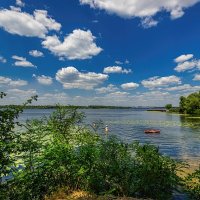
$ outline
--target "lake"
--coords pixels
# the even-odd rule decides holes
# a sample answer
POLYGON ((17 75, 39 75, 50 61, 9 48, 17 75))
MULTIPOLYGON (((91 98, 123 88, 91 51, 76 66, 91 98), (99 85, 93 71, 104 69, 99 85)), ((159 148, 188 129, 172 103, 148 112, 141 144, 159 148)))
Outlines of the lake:
MULTIPOLYGON (((86 109, 82 111, 86 114, 85 124, 91 124, 97 120, 102 120, 104 123, 104 125, 108 125, 109 130, 109 134, 115 135, 124 141, 129 143, 134 141, 138 141, 141 143, 150 143, 160 147, 160 152, 173 158, 189 162, 192 166, 196 168, 200 163, 200 118, 191 118, 183 116, 173 114, 169 114, 164 112, 150 112, 142 110, 136 109, 86 109), (143 130, 151 128, 160 129, 162 133, 155 135, 145 134, 143 130)), ((40 118, 44 116, 49 116, 53 110, 49 109, 29 109, 24 111, 20 118, 21 121, 25 121, 27 119, 36 119, 40 118)))

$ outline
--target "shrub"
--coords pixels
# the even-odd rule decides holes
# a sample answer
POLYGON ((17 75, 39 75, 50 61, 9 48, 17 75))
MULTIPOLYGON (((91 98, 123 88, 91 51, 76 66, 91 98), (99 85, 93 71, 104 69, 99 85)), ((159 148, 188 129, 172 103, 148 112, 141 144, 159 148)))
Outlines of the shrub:
POLYGON ((178 163, 170 158, 166 156, 161 155, 158 148, 154 146, 150 145, 147 144, 143 145, 136 144, 136 174, 135 191, 139 196, 144 197, 149 197, 155 199, 170 199, 172 196, 173 190, 176 190, 180 182, 180 178, 177 175, 177 170, 178 172, 181 164, 182 163, 178 163))
POLYGON ((200 199, 200 168, 193 173, 188 175, 185 180, 185 189, 186 191, 189 195, 191 199, 200 199))

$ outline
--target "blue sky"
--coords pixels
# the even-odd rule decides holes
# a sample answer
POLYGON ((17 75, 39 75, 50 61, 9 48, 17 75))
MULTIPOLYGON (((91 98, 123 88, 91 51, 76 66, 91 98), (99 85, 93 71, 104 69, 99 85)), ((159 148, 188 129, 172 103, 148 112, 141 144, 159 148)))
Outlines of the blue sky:
POLYGON ((140 0, 117 0, 67 0, 63 4, 63 0, 52 1, 16 0, 1 0, 0 5, 0 89, 9 95, 0 103, 7 104, 19 104, 32 95, 39 94, 38 104, 52 104, 56 103, 82 105, 113 105, 136 106, 162 106, 168 103, 178 105, 179 97, 200 90, 200 0, 164 0, 158 1, 140 0))

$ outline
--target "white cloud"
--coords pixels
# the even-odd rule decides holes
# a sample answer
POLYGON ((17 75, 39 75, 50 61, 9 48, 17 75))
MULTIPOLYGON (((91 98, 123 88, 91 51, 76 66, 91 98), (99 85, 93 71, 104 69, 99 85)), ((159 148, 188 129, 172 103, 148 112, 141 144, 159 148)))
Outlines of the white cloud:
POLYGON ((124 62, 117 60, 116 59, 115 64, 119 65, 126 64, 130 64, 130 62, 127 58, 124 62))
POLYGON ((0 87, 2 85, 14 87, 19 87, 27 85, 29 83, 27 81, 19 79, 17 80, 13 80, 7 77, 0 76, 0 87))
POLYGON ((131 90, 135 89, 139 87, 139 84, 132 82, 128 83, 126 83, 121 85, 121 88, 125 90, 131 90))
POLYGON ((171 14, 171 19, 176 19, 182 17, 184 14, 183 8, 178 7, 174 9, 173 9, 170 14, 171 14))
POLYGON ((8 93, 8 98, 10 94, 12 97, 16 97, 21 99, 22 101, 19 103, 21 104, 21 102, 24 102, 24 101, 32 96, 37 94, 37 91, 34 89, 23 90, 19 89, 10 89, 5 93, 8 93))
POLYGON ((125 64, 129 64, 130 62, 130 61, 126 59, 125 62, 125 64))
POLYGON ((200 68, 200 60, 192 60, 190 61, 186 61, 182 63, 180 63, 176 66, 174 70, 178 72, 183 72, 189 70, 195 69, 196 68, 200 68))
POLYGON ((174 87, 167 88, 166 90, 169 91, 173 92, 174 91, 181 91, 188 92, 192 92, 200 90, 200 86, 192 86, 189 84, 185 84, 183 85, 182 85, 174 87))
POLYGON ((6 63, 8 61, 2 56, 0 56, 0 62, 2 63, 6 63))
POLYGON ((31 50, 30 52, 29 50, 29 55, 33 56, 34 57, 43 57, 44 55, 41 51, 35 50, 31 50))
POLYGON ((72 33, 65 37, 63 42, 62 43, 56 35, 52 36, 47 36, 43 42, 42 43, 43 47, 50 50, 51 52, 57 56, 71 60, 79 59, 81 60, 85 59, 89 59, 99 54, 102 50, 102 48, 98 47, 95 43, 95 38, 92 34, 90 30, 85 31, 79 29, 75 29, 72 33))
POLYGON ((118 65, 122 65, 124 63, 120 61, 116 61, 114 62, 118 65))
POLYGON ((118 66, 111 66, 104 68, 104 71, 103 72, 107 74, 112 73, 123 73, 127 74, 132 72, 132 70, 130 69, 123 69, 122 67, 118 66))
POLYGON ((58 31, 61 29, 61 24, 55 21, 55 20, 48 16, 48 12, 45 10, 35 10, 34 13, 35 20, 40 23, 49 30, 53 30, 58 31))
POLYGON ((98 23, 100 21, 96 20, 92 20, 93 23, 98 23))
POLYGON ((39 76, 37 76, 34 74, 33 73, 33 77, 35 77, 38 82, 43 85, 51 85, 53 83, 53 79, 51 77, 43 75, 39 76))
POLYGON ((25 5, 25 3, 21 0, 16 0, 16 5, 22 7, 26 6, 25 5))
POLYGON ((79 72, 75 67, 68 67, 58 70, 58 72, 56 74, 56 80, 63 84, 63 87, 66 89, 71 89, 75 88, 89 90, 94 88, 101 84, 108 79, 108 75, 103 74, 99 73, 90 72, 86 73, 79 72))
POLYGON ((14 64, 15 66, 22 67, 31 67, 38 68, 30 62, 25 59, 27 58, 21 57, 15 55, 11 57, 16 60, 14 64))
POLYGON ((200 81, 200 74, 195 74, 194 78, 192 79, 195 81, 200 81))
POLYGON ((172 87, 165 89, 168 91, 175 91, 186 90, 191 89, 192 86, 189 84, 185 84, 183 85, 178 86, 174 87, 172 87))
POLYGON ((11 10, 21 12, 21 7, 10 6, 10 8, 11 10))
POLYGON ((14 9, 16 10, 1 9, 0 12, 0 27, 1 27, 6 31, 12 34, 16 34, 22 36, 33 37, 37 37, 44 38, 48 32, 49 30, 53 30, 57 31, 60 30, 61 27, 62 26, 53 19, 48 16, 47 11, 43 10, 35 10, 33 15, 30 14, 25 12, 20 12, 22 11, 14 9))
POLYGON ((189 60, 193 58, 195 56, 192 54, 184 54, 186 55, 182 55, 174 59, 175 62, 178 63, 184 62, 189 60))
POLYGON ((115 91, 119 89, 115 86, 111 84, 110 83, 107 87, 103 87, 95 89, 95 91, 99 94, 110 93, 115 91))
POLYGON ((39 95, 38 99, 37 104, 42 105, 47 105, 58 104, 58 103, 63 105, 70 104, 68 103, 73 104, 73 99, 69 97, 66 93, 62 92, 56 92, 52 93, 46 93, 39 95))
POLYGON ((126 92, 116 91, 117 92, 113 92, 106 95, 106 97, 115 98, 121 98, 126 97, 131 93, 126 92))
POLYGON ((158 22, 158 21, 155 20, 151 17, 145 17, 141 22, 142 27, 146 29, 157 26, 158 22))
POLYGON ((152 89, 153 88, 167 86, 175 84, 178 85, 176 84, 181 84, 181 81, 179 77, 172 75, 173 76, 163 77, 157 77, 157 76, 149 78, 150 79, 144 80, 141 82, 144 87, 152 89))
POLYGON ((17 79, 19 80, 14 81, 13 79, 9 84, 10 86, 15 87, 19 87, 24 86, 28 84, 28 82, 23 80, 17 79))
POLYGON ((11 79, 6 77, 0 76, 0 82, 1 86, 3 84, 9 84, 11 80, 11 79))
MULTIPOLYGON (((162 11, 164 11, 170 13, 171 19, 176 19, 182 17, 184 14, 184 10, 194 5, 200 1, 198 0, 175 0, 177 1, 171 0, 161 0, 157 1, 153 0, 141 0, 143 1, 135 0, 83 0, 79 0, 81 4, 86 4, 90 5, 91 8, 96 8, 100 9, 105 10, 109 13, 118 15, 119 16, 125 18, 131 18, 138 17, 142 19, 146 18, 150 18, 154 16, 158 13, 162 11)), ((154 26, 157 22, 151 22, 154 26)))
POLYGON ((199 69, 200 69, 200 60, 196 59, 193 59, 194 55, 192 54, 185 54, 187 55, 182 55, 178 57, 175 59, 173 60, 177 63, 178 63, 176 67, 173 69, 178 72, 183 72, 188 70, 199 69))

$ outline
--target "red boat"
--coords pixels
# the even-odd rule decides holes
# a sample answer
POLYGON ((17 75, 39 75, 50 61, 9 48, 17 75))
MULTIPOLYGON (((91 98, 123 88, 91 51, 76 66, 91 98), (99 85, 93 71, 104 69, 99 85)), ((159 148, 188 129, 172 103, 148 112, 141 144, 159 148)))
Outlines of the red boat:
POLYGON ((159 134, 160 132, 160 130, 156 129, 148 129, 143 131, 145 132, 143 133, 150 134, 159 134))

